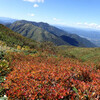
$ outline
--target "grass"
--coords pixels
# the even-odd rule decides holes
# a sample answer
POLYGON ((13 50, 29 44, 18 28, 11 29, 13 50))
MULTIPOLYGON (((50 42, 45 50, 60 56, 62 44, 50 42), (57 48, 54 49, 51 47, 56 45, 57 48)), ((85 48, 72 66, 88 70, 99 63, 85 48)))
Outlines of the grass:
POLYGON ((85 48, 75 47, 61 46, 59 48, 61 51, 62 49, 63 55, 64 56, 66 57, 67 56, 75 58, 80 60, 84 62, 88 62, 99 63, 100 61, 100 48, 85 48))

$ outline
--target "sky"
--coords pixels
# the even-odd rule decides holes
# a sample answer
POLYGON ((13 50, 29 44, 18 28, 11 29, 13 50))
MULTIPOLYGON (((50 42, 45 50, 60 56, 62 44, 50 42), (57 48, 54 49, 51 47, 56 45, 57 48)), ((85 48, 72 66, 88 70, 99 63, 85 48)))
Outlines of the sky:
POLYGON ((100 29, 100 0, 0 0, 0 17, 8 17, 16 19, 22 19, 31 21, 42 22, 46 22, 46 23, 59 25, 66 26, 82 27, 91 28, 100 29))

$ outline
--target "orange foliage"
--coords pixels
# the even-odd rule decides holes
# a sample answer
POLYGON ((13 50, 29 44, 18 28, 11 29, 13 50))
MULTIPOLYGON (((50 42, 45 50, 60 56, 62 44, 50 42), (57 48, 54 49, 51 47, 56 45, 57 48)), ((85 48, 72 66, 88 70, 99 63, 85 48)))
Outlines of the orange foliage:
MULTIPOLYGON (((94 69, 94 66, 91 65, 91 66, 84 65, 76 60, 75 60, 68 58, 62 58, 64 57, 58 58, 50 57, 46 58, 42 57, 33 57, 29 56, 23 57, 25 56, 19 56, 20 59, 15 59, 12 63, 13 66, 10 67, 14 69, 13 70, 6 78, 6 82, 5 80, 4 87, 5 87, 7 96, 11 99, 30 100, 38 100, 36 99, 45 100, 71 100, 69 99, 73 100, 77 99, 82 100, 88 99, 99 100, 100 96, 100 70, 98 69, 94 69)), ((18 55, 16 55, 17 57, 15 58, 18 58, 18 55)))

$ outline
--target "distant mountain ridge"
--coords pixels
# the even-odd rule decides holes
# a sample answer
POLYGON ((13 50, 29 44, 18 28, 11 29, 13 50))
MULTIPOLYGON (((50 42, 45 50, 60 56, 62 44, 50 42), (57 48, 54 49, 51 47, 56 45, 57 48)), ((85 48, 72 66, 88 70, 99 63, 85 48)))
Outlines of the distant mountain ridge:
MULTIPOLYGON (((11 24, 9 28, 15 31, 16 32, 17 32, 26 37, 34 40, 39 42, 50 41, 57 45, 65 45, 69 43, 67 43, 61 39, 61 38, 53 34, 52 34, 45 30, 36 26, 31 23, 23 23, 23 21, 18 21, 16 22, 12 24, 11 24)), ((9 26, 9 24, 6 25, 9 26)))
POLYGON ((11 24, 9 24, 5 25, 14 31, 20 33, 22 35, 32 39, 40 42, 45 41, 50 41, 57 45, 71 45, 81 47, 96 47, 96 45, 95 45, 86 39, 74 34, 71 34, 67 32, 55 27, 48 24, 49 23, 38 22, 40 23, 28 21, 22 20, 21 21, 17 21, 11 24), (72 41, 73 43, 70 42, 72 41), (68 40, 65 40, 66 39, 68 40))
POLYGON ((16 19, 5 17, 0 17, 0 24, 3 24, 12 23, 18 20, 16 19))
POLYGON ((76 34, 87 39, 96 45, 100 47, 100 30, 91 29, 81 28, 77 28, 65 26, 55 26, 67 32, 74 34, 76 34))

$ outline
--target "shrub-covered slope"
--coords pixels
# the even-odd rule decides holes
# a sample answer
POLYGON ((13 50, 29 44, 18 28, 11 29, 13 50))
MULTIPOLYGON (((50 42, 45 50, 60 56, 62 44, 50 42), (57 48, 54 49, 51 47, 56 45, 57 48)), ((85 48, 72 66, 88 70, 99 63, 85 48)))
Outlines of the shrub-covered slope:
POLYGON ((17 54, 13 57, 17 59, 13 60, 11 65, 10 68, 14 68, 13 69, 9 75, 7 75, 5 82, 3 85, 6 91, 6 95, 8 96, 10 100, 39 100, 37 99, 42 100, 99 100, 100 98, 100 86, 99 88, 100 80, 100 70, 95 68, 95 66, 93 65, 89 65, 81 63, 78 61, 74 59, 70 58, 66 58, 60 57, 61 58, 55 57, 35 57, 35 59, 31 56, 25 56, 17 54))
POLYGON ((14 32, 10 29, 1 24, 0 25, 0 40, 4 42, 9 46, 13 46, 12 47, 16 45, 24 46, 25 45, 32 47, 34 47, 36 44, 36 42, 32 40, 22 36, 22 35, 19 34, 14 32))

